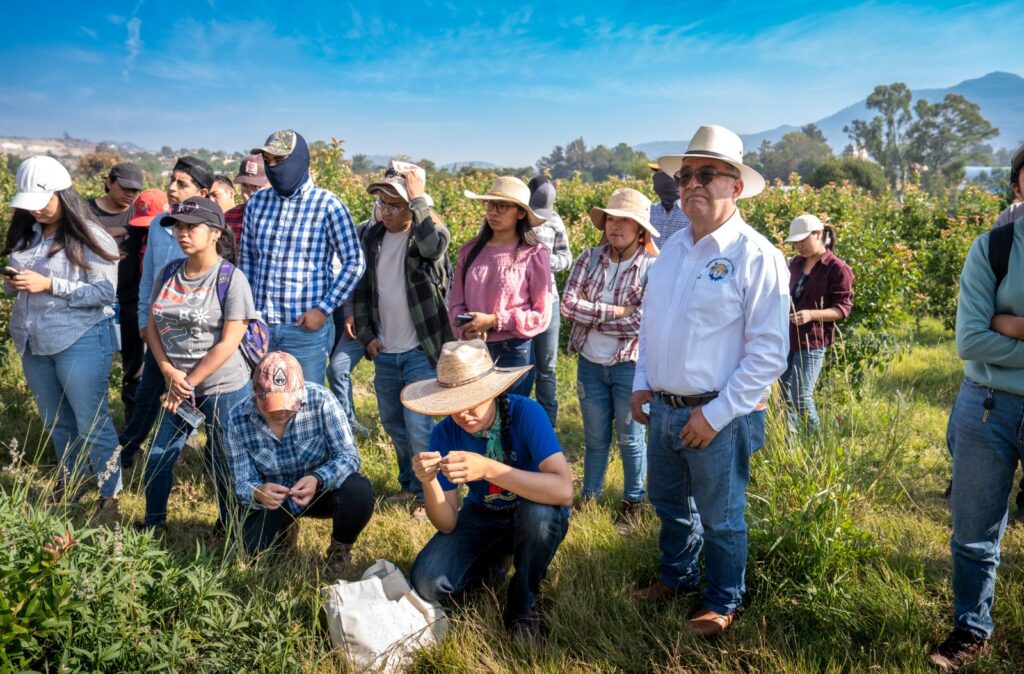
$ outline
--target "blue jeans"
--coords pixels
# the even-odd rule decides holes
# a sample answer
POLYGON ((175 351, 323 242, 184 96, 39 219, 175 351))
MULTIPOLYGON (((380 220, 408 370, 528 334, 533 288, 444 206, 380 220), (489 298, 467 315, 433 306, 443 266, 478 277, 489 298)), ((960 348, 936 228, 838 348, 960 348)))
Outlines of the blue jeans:
MULTIPOLYGON (((173 481, 173 468, 193 428, 177 415, 165 411, 149 453, 145 471, 144 482, 146 501, 146 512, 144 521, 147 526, 166 526, 167 504, 173 481)), ((206 417, 207 442, 204 455, 207 470, 211 472, 216 491, 219 515, 218 524, 225 530, 230 518, 229 506, 232 502, 230 480, 226 458, 222 446, 222 426, 233 406, 252 396, 252 383, 247 381, 244 386, 236 391, 207 396, 197 397, 196 405, 206 417)))
POLYGON ((304 381, 324 386, 327 363, 334 345, 335 324, 329 316, 322 327, 315 332, 290 324, 270 324, 270 351, 283 351, 293 355, 302 367, 304 381))
POLYGON ((515 572, 509 584, 504 614, 506 623, 529 615, 549 566, 568 529, 568 513, 566 508, 519 499, 514 507, 501 511, 494 511, 469 503, 459 511, 455 529, 450 534, 437 533, 417 556, 410 572, 411 582, 421 596, 432 601, 438 601, 466 590, 488 578, 503 575, 505 558, 511 553, 515 572))
POLYGON ((328 384, 330 388, 341 403, 350 424, 355 420, 354 405, 351 382, 351 373, 363 357, 364 353, 364 346, 357 340, 352 340, 343 335, 338 339, 331 357, 327 373, 328 384))
MULTIPOLYGON (((488 350, 496 367, 516 367, 532 364, 532 340, 523 338, 512 338, 505 340, 487 343, 488 350)), ((507 392, 529 397, 532 390, 534 378, 534 369, 531 369, 516 382, 507 392)))
POLYGON ((62 475, 61 482, 77 479, 83 468, 96 475, 100 497, 114 497, 122 490, 122 483, 118 442, 108 403, 108 386, 115 343, 114 328, 110 320, 104 320, 85 331, 73 345, 53 355, 34 355, 27 344, 21 359, 26 380, 33 394, 44 429, 52 439, 62 475), (84 448, 86 459, 79 456, 84 448))
POLYGON ((411 460, 413 456, 428 449, 430 434, 434 425, 432 417, 413 412, 401 404, 401 391, 407 384, 435 378, 436 373, 422 347, 401 353, 379 352, 373 360, 375 367, 374 381, 381 424, 394 443, 399 471, 398 479, 402 489, 414 493, 419 501, 423 500, 421 484, 413 472, 411 460))
POLYGON ((735 418, 717 434, 710 444, 703 450, 684 445, 678 435, 690 416, 691 408, 672 409, 658 397, 651 401, 648 453, 649 469, 648 476, 649 498, 662 522, 659 543, 661 551, 661 581, 670 588, 696 588, 700 581, 699 554, 704 549, 706 585, 703 595, 703 606, 719 614, 729 614, 737 609, 745 591, 745 567, 747 555, 747 531, 745 514, 750 455, 764 444, 764 411, 755 412, 735 418))
POLYGON ((582 496, 596 499, 601 497, 611 447, 613 419, 622 459, 624 477, 623 500, 635 503, 643 500, 647 460, 644 427, 632 418, 630 403, 635 366, 631 361, 609 366, 598 365, 580 355, 577 370, 577 388, 583 424, 585 448, 582 496))
POLYGON ((143 360, 142 376, 135 391, 135 403, 132 413, 119 437, 119 441, 122 446, 122 461, 127 462, 138 453, 153 427, 161 409, 160 396, 166 391, 166 382, 151 352, 147 350, 143 360))
POLYGON ((798 420, 804 420, 809 431, 816 432, 820 429, 820 420, 813 397, 814 388, 824 361, 826 346, 814 349, 790 351, 786 370, 780 379, 783 395, 787 405, 787 418, 790 428, 795 431, 798 427, 798 420))
POLYGON ((991 612, 995 591, 996 571, 1000 561, 1000 542, 1007 524, 1008 506, 1015 471, 1024 451, 1021 429, 1024 422, 1024 397, 984 387, 973 380, 965 379, 952 409, 947 430, 947 441, 953 460, 951 503, 953 526, 951 541, 955 621, 957 627, 985 638, 991 635, 993 628, 991 612), (993 406, 985 422, 983 403, 991 394, 993 406))
POLYGON ((556 298, 551 305, 551 321, 547 330, 533 338, 533 342, 536 377, 536 399, 544 409, 551 421, 553 427, 557 427, 558 404, 556 394, 557 389, 556 374, 560 327, 560 303, 556 298))

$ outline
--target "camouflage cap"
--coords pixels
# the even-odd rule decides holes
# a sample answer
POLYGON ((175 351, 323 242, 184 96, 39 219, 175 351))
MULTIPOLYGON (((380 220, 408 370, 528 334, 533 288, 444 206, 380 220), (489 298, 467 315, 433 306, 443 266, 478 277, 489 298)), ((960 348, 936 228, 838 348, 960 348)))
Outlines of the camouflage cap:
POLYGON ((268 137, 263 146, 258 147, 251 149, 251 154, 260 154, 264 153, 280 157, 286 157, 291 155, 297 144, 297 134, 294 130, 287 129, 275 131, 268 137))

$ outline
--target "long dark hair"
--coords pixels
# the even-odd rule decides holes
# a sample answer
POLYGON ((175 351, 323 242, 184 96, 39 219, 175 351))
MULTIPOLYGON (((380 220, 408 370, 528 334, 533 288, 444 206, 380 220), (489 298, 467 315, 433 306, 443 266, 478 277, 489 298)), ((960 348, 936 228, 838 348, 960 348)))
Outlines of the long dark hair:
POLYGON ((221 258, 236 265, 237 263, 237 249, 234 235, 230 228, 221 229, 221 234, 216 243, 216 252, 221 258))
MULTIPOLYGON (((494 233, 485 217, 479 235, 473 241, 461 270, 461 280, 464 287, 467 270, 486 244, 493 238, 494 233)), ((532 246, 537 244, 538 240, 531 226, 524 208, 524 216, 516 222, 516 232, 518 239, 516 250, 522 245, 532 246)), ((516 205, 517 209, 523 207, 516 205)))
POLYGON ((836 236, 835 229, 829 225, 825 225, 822 234, 822 240, 824 245, 827 250, 832 251, 834 248, 836 241, 836 236))
POLYGON ((511 418, 509 407, 509 400, 508 393, 504 392, 496 400, 497 406, 497 410, 501 423, 501 441, 505 464, 511 466, 512 464, 512 441, 511 418))
MULTIPOLYGON (((71 187, 55 192, 62 208, 61 226, 57 230, 47 257, 52 257, 63 250, 67 258, 74 266, 84 269, 90 268, 85 259, 85 250, 89 250, 102 259, 109 261, 119 260, 121 256, 116 252, 112 253, 103 247, 92 231, 92 220, 86 203, 71 187)), ((25 250, 33 244, 34 236, 32 228, 36 221, 29 211, 16 208, 9 225, 4 250, 0 254, 4 255, 25 250)))

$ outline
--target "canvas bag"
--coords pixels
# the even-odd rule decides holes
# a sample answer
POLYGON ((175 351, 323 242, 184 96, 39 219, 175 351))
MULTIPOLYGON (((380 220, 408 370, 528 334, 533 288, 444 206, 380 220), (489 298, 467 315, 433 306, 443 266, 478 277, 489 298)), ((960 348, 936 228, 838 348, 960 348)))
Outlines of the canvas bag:
POLYGON ((344 649, 350 660, 359 671, 381 671, 389 674, 404 671, 416 650, 439 643, 444 638, 450 624, 438 603, 425 601, 411 588, 401 571, 387 560, 377 560, 363 575, 361 581, 351 582, 342 580, 321 589, 326 625, 334 647, 344 649))

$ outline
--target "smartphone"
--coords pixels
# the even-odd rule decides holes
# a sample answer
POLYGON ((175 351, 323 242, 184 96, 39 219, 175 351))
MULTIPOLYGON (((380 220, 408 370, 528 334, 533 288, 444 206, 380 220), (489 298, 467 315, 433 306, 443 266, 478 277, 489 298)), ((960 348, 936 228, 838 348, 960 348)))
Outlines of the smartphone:
POLYGON ((2 270, 2 273, 6 276, 12 278, 19 274, 19 270, 9 266, 5 266, 2 270))
POLYGON ((458 314, 455 319, 455 327, 462 327, 472 321, 474 317, 472 313, 464 313, 462 314, 458 314))
POLYGON ((182 419, 193 428, 197 428, 205 422, 205 416, 190 400, 183 400, 178 406, 176 413, 182 419))

